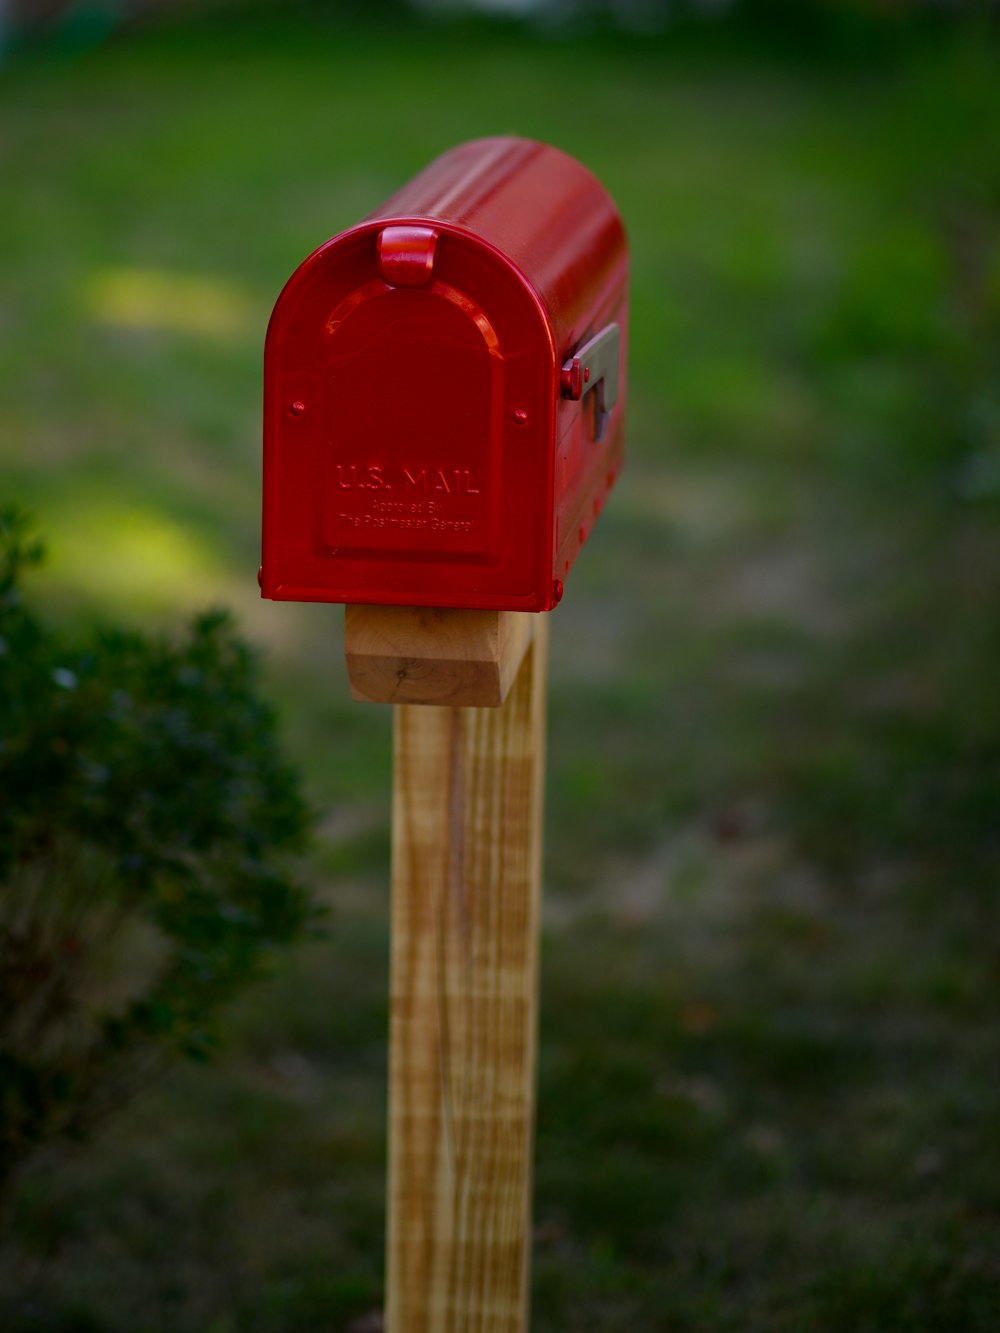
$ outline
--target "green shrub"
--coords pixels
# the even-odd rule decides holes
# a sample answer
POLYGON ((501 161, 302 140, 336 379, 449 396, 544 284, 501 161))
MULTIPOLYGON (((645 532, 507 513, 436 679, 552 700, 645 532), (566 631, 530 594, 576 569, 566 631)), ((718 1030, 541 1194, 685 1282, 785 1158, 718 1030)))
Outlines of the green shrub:
POLYGON ((67 647, 23 603, 22 575, 43 556, 23 514, 0 512, 0 1185, 44 1142, 59 1134, 77 1134, 176 1053, 203 1054, 212 1042, 212 1023, 222 1005, 259 973, 270 949, 302 935, 313 915, 307 893, 289 878, 282 856, 301 847, 308 821, 295 774, 278 757, 272 713, 258 696, 254 657, 221 612, 200 616, 178 644, 119 630, 99 631, 85 648, 67 647))

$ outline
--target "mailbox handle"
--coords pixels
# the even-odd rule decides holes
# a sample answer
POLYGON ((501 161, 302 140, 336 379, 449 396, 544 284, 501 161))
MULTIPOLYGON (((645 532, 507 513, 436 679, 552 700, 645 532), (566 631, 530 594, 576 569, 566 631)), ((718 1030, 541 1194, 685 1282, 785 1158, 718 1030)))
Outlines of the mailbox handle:
POLYGON ((564 363, 561 373, 561 395, 572 400, 580 400, 589 392, 595 393, 594 438, 597 443, 603 438, 609 416, 618 398, 620 343, 620 332, 617 323, 611 323, 587 341, 564 363))

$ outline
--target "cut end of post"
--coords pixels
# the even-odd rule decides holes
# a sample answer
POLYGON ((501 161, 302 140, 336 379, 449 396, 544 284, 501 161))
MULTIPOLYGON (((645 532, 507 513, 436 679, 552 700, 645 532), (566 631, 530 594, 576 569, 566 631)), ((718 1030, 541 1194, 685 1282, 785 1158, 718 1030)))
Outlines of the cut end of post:
POLYGON ((361 702, 469 707, 498 707, 504 703, 534 633, 537 615, 528 612, 347 605, 345 620, 345 654, 353 699, 361 702))

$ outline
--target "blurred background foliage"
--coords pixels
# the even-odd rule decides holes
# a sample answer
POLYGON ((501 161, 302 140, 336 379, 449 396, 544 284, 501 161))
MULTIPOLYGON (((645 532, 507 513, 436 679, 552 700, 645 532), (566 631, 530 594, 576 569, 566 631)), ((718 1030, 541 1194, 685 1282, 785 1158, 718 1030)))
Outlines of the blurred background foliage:
POLYGON ((281 853, 301 849, 308 819, 295 776, 276 754, 272 713, 256 694, 253 658, 220 612, 200 615, 177 647, 124 630, 104 628, 82 649, 62 642, 34 618, 24 598, 24 574, 43 554, 24 514, 0 512, 0 886, 0 1199, 39 1148, 57 1136, 80 1135, 179 1052, 202 1057, 210 1049, 215 1012, 257 976, 270 949, 302 937, 311 915, 308 898, 279 863, 281 853))
POLYGON ((52 553, 36 584, 40 618, 67 641, 86 642, 94 622, 126 619, 154 638, 206 605, 228 604, 264 650, 263 681, 322 823, 306 875, 331 912, 331 937, 293 950, 269 984, 227 1010, 224 1050, 208 1067, 180 1066, 77 1153, 42 1162, 20 1182, 0 1256, 0 1324, 6 1329, 284 1333, 376 1328, 382 1278, 389 749, 387 711, 351 705, 341 665, 339 609, 259 603, 254 578, 258 561, 260 352, 269 307, 296 263, 456 140, 501 131, 547 139, 580 157, 606 182, 627 220, 634 266, 628 468, 554 615, 533 1330, 990 1330, 1000 1308, 1000 938, 997 903, 1000 850, 1000 67, 993 6, 838 3, 442 10, 190 2, 186 6, 7 8, 7 61, 0 80, 0 337, 0 434, 5 490, 34 512, 52 553))

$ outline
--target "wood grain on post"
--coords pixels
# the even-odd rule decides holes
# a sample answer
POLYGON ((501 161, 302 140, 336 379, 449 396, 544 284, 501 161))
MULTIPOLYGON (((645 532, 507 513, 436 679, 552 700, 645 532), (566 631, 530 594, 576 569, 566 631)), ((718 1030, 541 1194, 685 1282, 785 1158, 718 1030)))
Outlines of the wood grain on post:
MULTIPOLYGON (((547 616, 523 616, 507 652, 508 666, 523 628, 522 662, 502 708, 396 708, 393 811, 392 936, 386 1333, 525 1333, 527 1322, 538 995, 538 957, 547 616)), ((464 660, 447 638, 446 661, 464 660)))

